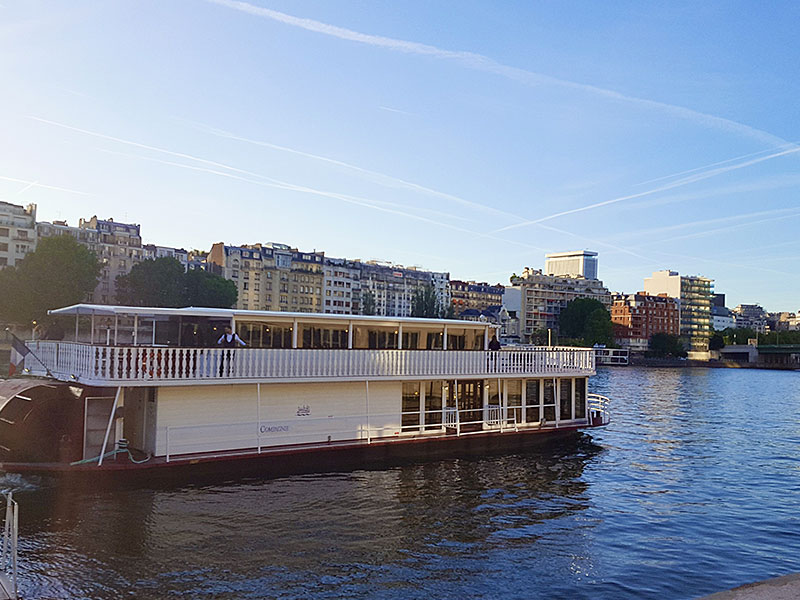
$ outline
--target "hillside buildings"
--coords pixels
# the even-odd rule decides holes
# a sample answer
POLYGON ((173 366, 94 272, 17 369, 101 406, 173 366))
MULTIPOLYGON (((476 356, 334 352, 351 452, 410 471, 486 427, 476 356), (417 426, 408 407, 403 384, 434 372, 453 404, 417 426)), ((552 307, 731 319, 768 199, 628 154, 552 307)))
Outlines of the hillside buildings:
POLYGON ((711 334, 711 308, 713 293, 713 280, 699 276, 681 276, 677 271, 663 270, 652 273, 652 277, 644 279, 645 292, 651 295, 665 294, 679 300, 680 322, 680 336, 686 340, 691 357, 703 358, 707 356, 708 348, 708 341, 711 334))
POLYGON ((26 206, 17 205, 6 202, 0 202, 0 269, 10 266, 17 266, 27 253, 35 249, 37 236, 36 225, 36 204, 30 204, 26 206))
POLYGON ((611 305, 611 294, 600 280, 581 277, 546 275, 542 271, 526 267, 521 276, 512 277, 512 286, 520 288, 521 298, 521 307, 520 334, 524 341, 529 339, 536 332, 548 330, 558 331, 560 311, 571 301, 578 298, 593 298, 599 301, 608 309, 611 305))
POLYGON ((365 297, 369 294, 374 302, 375 315, 406 317, 411 316, 413 297, 417 290, 429 286, 433 287, 440 305, 446 308, 450 303, 449 273, 425 271, 417 268, 376 261, 357 262, 360 267, 361 301, 363 313, 365 297))
POLYGON ((741 304, 731 310, 735 321, 736 328, 742 329, 746 328, 751 329, 757 333, 765 333, 767 330, 767 313, 759 304, 741 304))
POLYGON ((663 293, 655 296, 641 292, 629 295, 619 294, 614 296, 611 308, 611 319, 614 324, 614 334, 615 340, 620 346, 635 351, 648 351, 650 337, 658 332, 678 336, 680 328, 678 300, 663 293))
POLYGON ((598 279, 598 267, 597 252, 585 251, 569 251, 571 252, 551 253, 545 255, 545 266, 544 273, 548 275, 572 277, 582 277, 586 279, 594 280, 598 279))

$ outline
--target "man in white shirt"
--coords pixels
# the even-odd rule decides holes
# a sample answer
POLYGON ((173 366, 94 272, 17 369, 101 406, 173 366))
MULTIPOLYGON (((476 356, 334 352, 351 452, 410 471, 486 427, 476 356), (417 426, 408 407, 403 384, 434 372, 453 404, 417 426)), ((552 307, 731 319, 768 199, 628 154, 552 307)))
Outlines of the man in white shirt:
POLYGON ((237 334, 233 332, 231 326, 225 326, 223 335, 217 341, 218 345, 229 350, 223 351, 220 357, 220 363, 219 372, 221 378, 225 374, 230 375, 234 369, 234 348, 240 346, 246 346, 246 344, 237 334))

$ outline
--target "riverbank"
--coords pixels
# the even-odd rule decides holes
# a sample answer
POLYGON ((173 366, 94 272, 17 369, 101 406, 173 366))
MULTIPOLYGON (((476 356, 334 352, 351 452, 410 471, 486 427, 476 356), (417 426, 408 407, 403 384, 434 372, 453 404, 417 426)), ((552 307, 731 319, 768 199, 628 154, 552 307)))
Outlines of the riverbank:
POLYGON ((637 357, 631 356, 630 361, 631 366, 666 368, 719 368, 742 369, 775 370, 789 371, 798 370, 794 367, 790 367, 780 365, 757 363, 746 363, 734 361, 711 360, 707 361, 672 358, 653 358, 637 357))
POLYGON ((794 600, 800 597, 800 573, 793 574, 744 585, 733 589, 715 593, 704 597, 698 600, 794 600))

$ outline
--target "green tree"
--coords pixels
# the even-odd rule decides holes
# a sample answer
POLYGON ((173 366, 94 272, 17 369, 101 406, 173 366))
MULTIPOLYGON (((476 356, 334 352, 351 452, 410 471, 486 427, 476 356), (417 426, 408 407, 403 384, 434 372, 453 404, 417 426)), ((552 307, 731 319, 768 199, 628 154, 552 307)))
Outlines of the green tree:
POLYGON ((374 295, 369 289, 362 294, 361 299, 361 307, 363 315, 375 315, 376 311, 376 304, 374 295))
POLYGON ((229 308, 235 304, 238 298, 238 291, 235 283, 220 276, 198 269, 192 269, 184 274, 184 294, 181 305, 187 306, 229 308))
POLYGON ((28 254, 17 268, 9 267, 0 272, 0 318, 9 322, 26 323, 44 318, 48 310, 82 302, 96 286, 101 267, 95 254, 69 236, 43 237, 38 243, 36 250, 28 254))
POLYGON ((716 332, 709 338, 709 349, 713 351, 719 350, 725 347, 725 343, 724 338, 721 333, 716 332))
POLYGON ((578 298, 568 303, 566 307, 561 311, 559 318, 559 332, 562 337, 576 340, 583 344, 590 345, 597 343, 609 345, 613 345, 613 328, 610 315, 602 303, 596 299, 588 298, 578 298))
POLYGON ((434 287, 430 284, 416 289, 412 298, 411 317, 436 318, 440 318, 442 314, 442 308, 436 294, 434 287))
POLYGON ((726 345, 746 345, 749 339, 753 339, 757 338, 757 333, 753 330, 749 328, 727 328, 722 333, 726 345))
POLYGON ((181 307, 184 303, 184 268, 178 261, 170 257, 164 257, 153 260, 147 260, 134 265, 128 274, 118 276, 116 280, 117 294, 117 301, 121 304, 133 306, 164 307, 181 307))
POLYGON ((665 333, 657 333, 652 335, 649 342, 649 351, 647 355, 657 357, 686 357, 687 354, 678 336, 672 335, 665 333))
POLYGON ((590 313, 586 320, 586 324, 584 329, 583 338, 585 345, 590 346, 597 344, 608 346, 614 346, 613 326, 609 313, 605 308, 601 306, 590 313))

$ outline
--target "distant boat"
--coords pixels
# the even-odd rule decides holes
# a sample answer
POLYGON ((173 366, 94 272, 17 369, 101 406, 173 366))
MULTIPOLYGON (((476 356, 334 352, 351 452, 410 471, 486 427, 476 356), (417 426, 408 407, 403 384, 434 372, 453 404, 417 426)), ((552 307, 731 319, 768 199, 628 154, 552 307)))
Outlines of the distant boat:
POLYGON ((65 475, 170 476, 217 472, 267 475, 385 464, 399 460, 482 453, 522 447, 609 423, 608 398, 588 393, 588 379, 595 374, 595 351, 589 348, 529 347, 492 351, 487 348, 497 328, 490 323, 454 320, 193 308, 173 309, 81 304, 51 311, 51 315, 75 317, 74 340, 29 340, 23 371, 38 378, 11 379, 0 385, 0 469, 11 472, 65 475), (239 335, 222 338, 226 325, 239 335))

